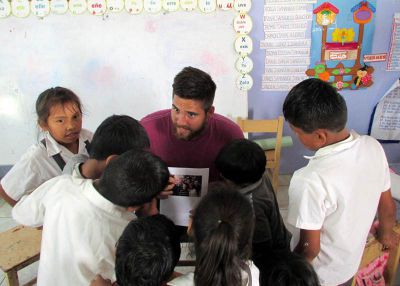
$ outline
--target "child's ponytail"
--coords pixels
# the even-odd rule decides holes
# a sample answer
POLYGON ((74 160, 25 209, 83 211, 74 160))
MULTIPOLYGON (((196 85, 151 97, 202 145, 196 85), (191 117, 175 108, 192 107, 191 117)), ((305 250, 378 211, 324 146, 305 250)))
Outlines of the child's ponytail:
POLYGON ((230 222, 219 220, 216 227, 205 240, 202 241, 199 246, 198 256, 196 258, 196 268, 194 277, 195 281, 195 285, 201 286, 224 285, 241 285, 241 277, 240 258, 237 257, 238 247, 238 238, 234 231, 234 229, 230 222))
POLYGON ((196 265, 194 277, 195 286, 211 286, 215 285, 228 286, 240 286, 242 282, 243 261, 245 261, 249 258, 251 250, 251 243, 254 221, 252 208, 249 201, 245 197, 235 190, 231 190, 226 184, 219 184, 210 188, 209 192, 202 200, 199 204, 194 213, 193 220, 193 230, 196 252, 196 265))

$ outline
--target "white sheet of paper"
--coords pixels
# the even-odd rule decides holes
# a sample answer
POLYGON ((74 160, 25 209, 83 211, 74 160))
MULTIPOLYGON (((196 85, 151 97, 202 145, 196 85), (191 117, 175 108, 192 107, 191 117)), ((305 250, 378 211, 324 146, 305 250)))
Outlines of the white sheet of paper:
POLYGON ((182 181, 173 189, 174 195, 169 196, 169 198, 160 200, 160 213, 165 215, 171 219, 176 225, 188 226, 189 220, 189 214, 190 210, 194 209, 202 197, 207 193, 208 188, 209 168, 174 168, 170 167, 169 170, 171 175, 173 175, 182 181))
POLYGON ((275 5, 290 4, 302 4, 317 3, 317 0, 264 0, 264 3, 267 4, 275 5))
POLYGON ((270 83, 277 82, 300 82, 308 78, 308 77, 305 73, 303 74, 298 75, 288 74, 283 75, 279 74, 265 74, 262 76, 262 80, 266 82, 272 82, 270 83))
POLYGON ((310 47, 311 45, 311 39, 299 39, 293 40, 287 39, 289 40, 273 40, 275 41, 268 40, 264 40, 260 41, 260 48, 263 49, 279 49, 284 48, 305 47, 310 47))
POLYGON ((277 13, 288 12, 307 11, 308 5, 309 4, 299 4, 285 5, 281 5, 267 4, 267 2, 264 6, 264 13, 277 13))
POLYGON ((287 83, 282 83, 270 82, 262 81, 262 90, 274 90, 287 91, 289 90, 297 84, 299 82, 287 83))
POLYGON ((308 66, 306 65, 302 66, 269 66, 265 68, 265 74, 287 74, 300 75, 304 75, 306 70, 308 69, 308 66))
POLYGON ((268 65, 276 65, 280 66, 285 65, 309 65, 310 63, 310 59, 308 56, 307 58, 301 57, 267 57, 266 55, 265 60, 265 67, 268 67, 268 65))
POLYGON ((280 14, 274 14, 276 13, 270 14, 265 14, 263 18, 265 23, 266 22, 274 22, 293 21, 312 20, 313 18, 313 14, 314 13, 301 11, 302 12, 295 12, 280 14))
POLYGON ((311 21, 296 21, 292 22, 264 22, 264 31, 272 32, 273 31, 292 30, 306 30, 310 24, 308 23, 311 21))
POLYGON ((394 84, 391 87, 385 94, 379 102, 376 108, 371 128, 371 136, 377 139, 386 140, 400 140, 400 80, 396 80, 394 84))

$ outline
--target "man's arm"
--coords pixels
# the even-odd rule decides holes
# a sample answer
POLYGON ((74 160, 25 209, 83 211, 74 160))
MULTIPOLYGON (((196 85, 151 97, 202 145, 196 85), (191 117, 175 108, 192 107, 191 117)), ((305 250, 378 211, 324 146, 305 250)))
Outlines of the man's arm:
POLYGON ((391 249, 397 247, 397 243, 399 242, 399 237, 396 232, 393 231, 393 227, 395 226, 396 220, 396 208, 394 202, 392 198, 390 189, 381 193, 378 208, 378 217, 379 221, 378 234, 378 241, 383 244, 384 249, 391 249))
POLYGON ((13 206, 18 202, 16 201, 7 195, 7 194, 1 185, 0 183, 0 197, 6 201, 9 205, 13 206))
POLYGON ((296 252, 302 255, 303 256, 310 262, 319 254, 320 250, 320 230, 309 230, 301 229, 300 232, 300 239, 296 247, 295 246, 294 252, 296 252))

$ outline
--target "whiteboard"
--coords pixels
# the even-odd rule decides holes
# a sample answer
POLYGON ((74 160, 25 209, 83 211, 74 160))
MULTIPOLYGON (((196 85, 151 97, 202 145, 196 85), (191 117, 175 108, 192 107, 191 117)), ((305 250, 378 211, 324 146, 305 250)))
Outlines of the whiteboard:
POLYGON ((181 11, 170 13, 129 15, 126 11, 101 16, 64 14, 60 15, 51 14, 41 20, 32 15, 23 19, 11 16, 0 21, 0 165, 15 163, 24 152, 28 146, 37 141, 37 127, 34 106, 37 96, 48 87, 62 86, 72 89, 81 99, 84 106, 83 127, 93 131, 103 119, 113 114, 126 114, 138 119, 159 109, 170 108, 171 104, 173 77, 185 66, 193 66, 210 73, 217 85, 217 90, 214 104, 217 112, 231 118, 247 116, 247 93, 236 88, 236 80, 239 74, 235 69, 235 63, 238 57, 234 50, 235 32, 232 25, 236 12, 220 10, 207 14, 196 11, 181 11))

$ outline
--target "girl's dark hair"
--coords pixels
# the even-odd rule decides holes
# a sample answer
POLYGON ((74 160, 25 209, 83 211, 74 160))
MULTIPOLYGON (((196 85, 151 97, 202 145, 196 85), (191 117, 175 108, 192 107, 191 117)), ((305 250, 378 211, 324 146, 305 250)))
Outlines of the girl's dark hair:
POLYGON ((195 286, 211 286, 215 285, 228 286, 242 285, 242 277, 243 263, 251 256, 251 243, 253 231, 254 217, 252 208, 248 199, 247 199, 230 185, 220 183, 211 186, 208 193, 201 201, 195 210, 193 218, 193 228, 196 256, 196 264, 194 278, 195 286))
POLYGON ((47 121, 50 111, 51 107, 59 104, 63 105, 69 102, 75 103, 82 114, 82 108, 80 100, 78 96, 72 91, 66 88, 62 87, 53 87, 55 88, 50 88, 42 92, 39 96, 36 102, 36 111, 38 118, 38 124, 43 123, 47 121))

